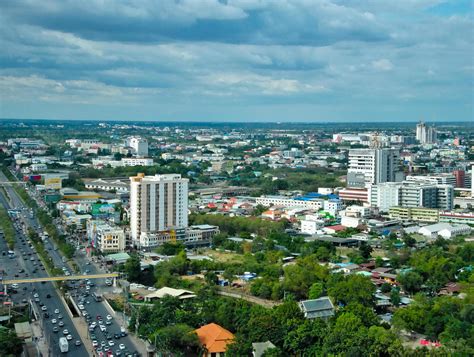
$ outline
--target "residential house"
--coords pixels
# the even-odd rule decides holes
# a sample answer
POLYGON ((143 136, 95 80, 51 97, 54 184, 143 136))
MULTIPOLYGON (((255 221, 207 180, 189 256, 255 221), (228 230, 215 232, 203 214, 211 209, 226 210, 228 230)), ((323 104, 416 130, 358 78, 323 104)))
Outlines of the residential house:
POLYGON ((232 343, 235 337, 231 332, 218 325, 214 323, 210 323, 199 328, 194 331, 197 335, 202 346, 204 350, 202 356, 205 357, 220 357, 224 356, 228 345, 232 343))
POLYGON ((309 319, 320 318, 328 318, 335 315, 335 311, 334 306, 328 296, 315 299, 302 301, 298 304, 305 317, 309 319))

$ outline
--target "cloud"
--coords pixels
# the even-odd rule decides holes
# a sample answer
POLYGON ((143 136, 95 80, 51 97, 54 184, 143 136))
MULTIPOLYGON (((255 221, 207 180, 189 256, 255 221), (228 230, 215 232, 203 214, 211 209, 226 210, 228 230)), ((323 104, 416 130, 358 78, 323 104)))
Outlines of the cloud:
POLYGON ((372 60, 372 65, 374 69, 382 71, 390 71, 393 69, 393 65, 391 61, 387 59, 381 59, 373 61, 372 60))
POLYGON ((320 0, 202 0, 151 0, 39 1, 29 0, 21 1, 5 0, 0 3, 0 21, 2 25, 0 36, 0 116, 15 116, 26 108, 41 108, 45 113, 63 110, 66 116, 68 105, 88 104, 87 114, 96 111, 98 116, 113 112, 113 106, 143 108, 143 113, 155 112, 194 117, 220 117, 229 110, 235 111, 232 117, 251 116, 251 107, 268 119, 293 120, 292 113, 299 113, 299 118, 308 120, 321 114, 328 118, 338 118, 342 115, 374 111, 374 103, 383 103, 389 99, 403 104, 392 111, 394 117, 434 110, 430 103, 437 101, 439 112, 472 118, 472 16, 451 6, 448 13, 443 12, 444 5, 435 0, 366 1, 320 0), (271 109, 283 103, 292 108, 288 112, 271 109))

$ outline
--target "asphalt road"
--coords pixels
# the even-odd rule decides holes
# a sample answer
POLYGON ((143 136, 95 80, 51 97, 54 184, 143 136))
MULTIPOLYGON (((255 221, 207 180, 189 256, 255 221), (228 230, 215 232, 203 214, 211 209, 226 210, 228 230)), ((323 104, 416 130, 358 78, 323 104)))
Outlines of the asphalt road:
MULTIPOLYGON (((118 339, 107 339, 107 335, 113 335, 120 332, 122 327, 125 328, 128 326, 121 326, 114 318, 110 321, 110 325, 105 325, 106 317, 109 313, 103 302, 96 302, 91 295, 94 291, 104 292, 112 290, 105 285, 105 279, 91 279, 95 286, 91 287, 87 292, 84 286, 70 292, 74 300, 78 306, 82 294, 88 293, 88 296, 83 296, 85 310, 92 318, 91 322, 97 320, 97 316, 101 316, 104 320, 106 331, 101 331, 98 325, 95 329, 96 340, 99 345, 106 344, 104 351, 109 350, 115 355, 126 355, 129 353, 136 353, 136 349, 129 336, 121 337, 118 339), (123 344, 124 349, 120 350, 119 345, 123 344), (113 341, 113 345, 109 345, 109 341, 113 341)), ((51 282, 46 284, 35 284, 40 296, 40 300, 46 305, 51 316, 49 320, 52 318, 51 307, 58 306, 62 306, 56 302, 50 305, 44 300, 47 294, 51 295, 50 301, 56 300, 57 294, 51 282)), ((82 273, 89 269, 89 274, 104 273, 91 263, 84 251, 77 251, 76 255, 74 258, 82 273)), ((44 245, 53 261, 55 266, 61 268, 65 267, 70 269, 63 261, 63 257, 49 238, 44 245)), ((39 234, 43 233, 43 229, 36 218, 31 216, 28 212, 22 215, 25 222, 39 234)), ((47 321, 44 325, 48 332, 48 336, 52 336, 52 345, 59 349, 58 344, 62 329, 56 334, 52 332, 54 326, 51 321, 47 321)), ((26 208, 12 187, 4 186, 8 192, 12 201, 13 208, 26 208)), ((86 350, 82 347, 83 343, 87 343, 92 344, 92 339, 81 341, 81 347, 70 346, 71 353, 69 355, 73 356, 76 348, 85 357, 87 354, 86 350)), ((67 327, 73 338, 72 343, 80 337, 71 322, 68 321, 67 327)), ((32 276, 47 276, 42 270, 38 270, 37 274, 43 273, 43 275, 34 275, 27 271, 32 276)), ((33 262, 28 261, 25 263, 33 270, 33 262)), ((25 298, 22 292, 19 296, 20 300, 25 298)), ((67 314, 61 311, 65 323, 65 318, 67 314)), ((3 175, 0 171, 0 180, 3 175)), ((35 252, 30 252, 35 255, 35 252)))
MULTIPOLYGON (((43 328, 43 333, 48 343, 51 356, 58 356, 62 355, 82 357, 88 354, 73 324, 69 314, 65 309, 53 284, 49 282, 48 283, 20 284, 16 294, 11 295, 14 304, 23 304, 32 301, 33 309, 38 312, 39 319, 40 323, 43 328), (61 353, 59 347, 59 338, 63 336, 63 329, 67 329, 72 338, 69 342, 69 351, 66 355, 61 353), (51 321, 53 317, 58 321, 61 320, 64 325, 59 332, 54 332, 53 329, 59 322, 54 325, 51 321), (38 294, 39 302, 35 302, 34 294, 38 294), (46 311, 41 310, 40 302, 46 307, 46 311), (46 312, 51 316, 48 318, 44 318, 44 312, 46 312), (75 346, 76 340, 80 340, 80 346, 75 346), (55 314, 54 309, 59 309, 59 313, 55 314), (62 319, 57 318, 61 313, 62 319)), ((0 265, 5 272, 4 279, 14 279, 16 274, 19 277, 46 277, 47 273, 42 268, 43 266, 33 248, 27 243, 27 239, 21 226, 16 231, 16 242, 14 250, 16 257, 12 259, 3 254, 8 248, 4 239, 0 239, 0 250, 2 253, 0 256, 0 265), (20 273, 21 269, 25 270, 20 273)), ((9 192, 14 202, 14 207, 19 208, 23 207, 21 201, 15 201, 15 193, 9 192)), ((2 200, 2 203, 7 203, 7 209, 10 208, 7 201, 2 200)))

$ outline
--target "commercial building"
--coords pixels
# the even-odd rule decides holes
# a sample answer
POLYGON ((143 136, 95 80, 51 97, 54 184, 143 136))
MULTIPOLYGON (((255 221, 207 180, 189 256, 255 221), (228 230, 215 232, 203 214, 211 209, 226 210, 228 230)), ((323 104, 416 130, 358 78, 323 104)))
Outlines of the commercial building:
POLYGON ((161 235, 169 235, 172 239, 173 235, 180 234, 188 225, 188 186, 189 180, 181 177, 179 174, 172 174, 149 176, 143 174, 139 174, 134 177, 130 177, 130 221, 131 235, 133 244, 139 247, 149 247, 152 241, 156 241, 156 234, 161 235))
POLYGON ((85 188, 91 190, 114 191, 118 193, 129 193, 129 186, 130 186, 129 182, 125 182, 117 179, 107 180, 102 179, 97 179, 89 180, 85 180, 85 188))
POLYGON ((450 173, 440 173, 442 174, 434 175, 416 175, 418 176, 408 175, 406 178, 407 181, 424 182, 429 182, 437 184, 448 184, 454 186, 452 187, 456 187, 457 181, 456 177, 454 174, 450 173))
POLYGON ((105 254, 123 252, 125 248, 125 234, 123 229, 119 227, 110 224, 104 221, 97 220, 91 220, 87 222, 87 233, 88 239, 91 245, 96 249, 105 254))
POLYGON ((448 223, 465 224, 469 224, 474 225, 474 212, 466 212, 446 211, 442 211, 440 212, 439 213, 439 221, 442 222, 448 223))
POLYGON ((390 207, 389 212, 390 218, 395 219, 407 220, 419 222, 439 222, 439 210, 430 208, 410 208, 406 207, 394 206, 395 207, 390 207))
POLYGON ((386 182, 401 181, 403 177, 398 168, 399 154, 399 150, 395 149, 381 148, 374 148, 372 149, 353 149, 349 150, 349 163, 347 177, 347 187, 354 188, 362 188, 367 187, 372 184, 376 184, 386 182))
POLYGON ((430 144, 435 143, 437 139, 437 135, 436 130, 434 127, 429 127, 423 122, 421 122, 417 124, 416 129, 416 139, 422 144, 430 144))
POLYGON ((369 202, 369 193, 367 188, 344 188, 338 192, 340 199, 344 201, 363 202, 369 202))
POLYGON ((256 198, 256 204, 259 205, 259 204, 266 207, 274 206, 289 207, 301 207, 309 209, 313 209, 318 210, 323 208, 324 203, 324 199, 314 198, 303 199, 284 197, 286 196, 261 196, 256 198))
POLYGON ((126 145, 131 148, 132 148, 134 155, 144 157, 148 156, 148 143, 146 139, 139 137, 130 137, 126 139, 126 145))
POLYGON ((425 226, 419 229, 418 233, 430 238, 434 239, 438 237, 438 236, 446 239, 450 239, 456 236, 461 235, 469 234, 471 232, 471 228, 467 225, 463 224, 459 225, 451 225, 447 223, 437 223, 429 226, 425 226))

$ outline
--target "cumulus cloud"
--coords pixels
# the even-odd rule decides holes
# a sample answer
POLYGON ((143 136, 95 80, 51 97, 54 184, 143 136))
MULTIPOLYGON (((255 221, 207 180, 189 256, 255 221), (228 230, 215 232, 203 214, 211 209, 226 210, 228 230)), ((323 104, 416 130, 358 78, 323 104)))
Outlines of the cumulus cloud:
POLYGON ((404 104, 403 108, 416 117, 425 110, 433 111, 432 100, 441 107, 440 96, 448 103, 440 112, 452 111, 460 116, 472 117, 472 37, 472 16, 463 12, 444 14, 445 3, 434 0, 402 0, 393 2, 329 0, 284 0, 276 1, 254 0, 162 0, 99 0, 86 2, 71 0, 18 1, 6 0, 0 3, 0 21, 3 25, 0 40, 0 116, 13 116, 28 103, 34 108, 47 108, 43 103, 86 103, 91 106, 134 105, 153 112, 158 105, 161 112, 176 113, 202 118, 198 111, 211 107, 218 113, 225 113, 231 103, 239 102, 243 106, 257 106, 266 119, 289 119, 283 110, 270 115, 272 105, 293 102, 306 109, 304 116, 300 110, 300 119, 310 120, 322 112, 326 118, 345 116, 351 111, 338 112, 344 103, 356 113, 373 108, 372 102, 400 99, 404 104))

